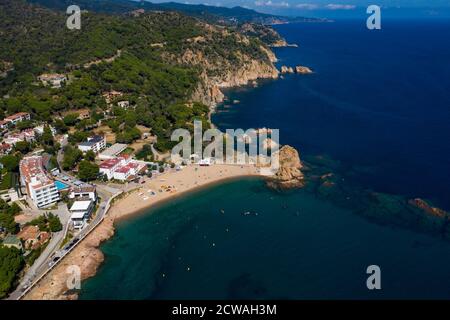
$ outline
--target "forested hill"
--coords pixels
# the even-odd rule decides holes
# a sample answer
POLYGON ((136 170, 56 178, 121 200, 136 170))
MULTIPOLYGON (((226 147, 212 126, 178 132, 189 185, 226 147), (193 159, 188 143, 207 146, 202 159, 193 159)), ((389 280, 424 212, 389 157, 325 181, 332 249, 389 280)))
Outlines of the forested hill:
MULTIPOLYGON (((109 15, 92 12, 82 13, 82 30, 68 30, 65 25, 67 17, 66 13, 30 4, 23 0, 1 0, 0 8, 0 117, 20 111, 30 112, 34 120, 41 120, 60 125, 55 119, 58 114, 87 107, 94 114, 101 114, 108 109, 103 93, 113 90, 123 92, 123 99, 128 100, 134 107, 134 112, 113 111, 114 119, 108 123, 119 134, 129 133, 137 123, 150 128, 158 137, 158 142, 167 141, 173 128, 182 126, 189 127, 194 118, 207 119, 208 107, 194 102, 206 102, 204 98, 217 91, 216 83, 228 82, 232 85, 239 83, 239 78, 247 79, 260 76, 273 76, 276 72, 271 62, 272 57, 266 45, 256 37, 249 37, 227 27, 217 26, 174 12, 148 12, 137 15, 109 15), (41 73, 63 73, 69 80, 60 88, 45 86, 38 78, 41 73)), ((83 130, 89 126, 82 123, 78 129, 83 130)), ((75 139, 80 140, 87 134, 80 134, 75 139)))
MULTIPOLYGON (((255 23, 266 24, 311 21, 319 21, 323 19, 301 17, 289 17, 262 13, 249 9, 237 6, 232 8, 205 5, 201 4, 198 5, 173 2, 157 3, 153 3, 146 1, 118 0, 77 0, 76 2, 82 9, 106 13, 124 13, 139 9, 154 11, 178 11, 181 13, 203 19, 210 22, 237 23, 255 23)), ((75 3, 70 0, 28 0, 29 2, 41 4, 41 5, 60 10, 65 10, 70 5, 75 3)))

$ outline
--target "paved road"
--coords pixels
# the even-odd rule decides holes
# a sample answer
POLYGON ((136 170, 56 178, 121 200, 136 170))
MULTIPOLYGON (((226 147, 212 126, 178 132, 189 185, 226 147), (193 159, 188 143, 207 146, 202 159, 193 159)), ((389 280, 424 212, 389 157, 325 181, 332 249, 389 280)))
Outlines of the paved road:
MULTIPOLYGON (((10 294, 7 300, 19 300, 24 291, 51 268, 50 263, 55 255, 64 256, 67 252, 79 243, 72 245, 69 243, 59 250, 61 243, 63 240, 70 221, 70 213, 65 203, 60 203, 57 210, 48 210, 51 212, 59 216, 64 227, 63 231, 52 234, 52 238, 44 251, 29 269, 18 286, 15 291, 10 294)), ((110 186, 106 184, 100 184, 96 186, 98 197, 99 195, 100 201, 99 206, 96 214, 89 224, 74 237, 78 239, 81 239, 93 230, 106 214, 107 204, 112 197, 124 191, 128 191, 140 186, 136 183, 129 183, 120 188, 110 186)), ((60 149, 57 156, 59 164, 63 158, 63 153, 60 149)), ((76 181, 77 179, 61 169, 61 173, 76 181)))
POLYGON ((53 253, 59 249, 60 245, 64 238, 66 229, 68 225, 70 218, 70 214, 65 203, 59 203, 58 209, 54 210, 50 210, 47 212, 51 212, 59 217, 63 227, 62 231, 52 233, 52 236, 50 241, 43 252, 41 254, 35 261, 32 266, 28 269, 21 282, 18 286, 15 291, 11 293, 8 299, 11 300, 17 300, 20 296, 25 288, 27 287, 39 276, 48 268, 48 264, 53 253))

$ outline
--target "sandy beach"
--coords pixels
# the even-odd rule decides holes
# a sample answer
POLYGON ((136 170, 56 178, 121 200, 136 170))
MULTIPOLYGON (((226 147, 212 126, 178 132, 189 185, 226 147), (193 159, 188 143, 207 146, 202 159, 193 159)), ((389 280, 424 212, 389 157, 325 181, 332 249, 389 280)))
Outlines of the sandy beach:
POLYGON ((259 176, 258 168, 251 165, 224 165, 202 166, 192 165, 184 168, 180 171, 171 171, 150 179, 146 178, 146 182, 137 189, 116 200, 107 214, 103 222, 92 232, 50 272, 23 298, 28 300, 57 299, 71 300, 79 298, 76 291, 68 291, 66 282, 71 276, 67 271, 69 267, 75 265, 80 267, 82 281, 95 275, 98 268, 104 259, 104 255, 98 248, 101 243, 114 235, 114 222, 118 219, 123 219, 142 212, 154 205, 163 201, 168 201, 174 197, 212 184, 231 179, 236 179, 240 177, 259 176))
POLYGON ((156 203, 171 199, 175 196, 221 181, 246 176, 259 176, 256 166, 246 165, 243 166, 237 165, 192 166, 185 167, 182 171, 173 171, 148 180, 139 190, 134 191, 130 194, 114 203, 108 214, 115 219, 120 219, 138 213, 156 203))

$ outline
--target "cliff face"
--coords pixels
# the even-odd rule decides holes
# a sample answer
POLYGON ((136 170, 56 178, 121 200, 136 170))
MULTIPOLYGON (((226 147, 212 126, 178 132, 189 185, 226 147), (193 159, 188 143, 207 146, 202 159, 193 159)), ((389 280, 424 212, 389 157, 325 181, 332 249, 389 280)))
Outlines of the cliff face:
POLYGON ((192 100, 201 102, 207 105, 212 106, 223 101, 224 95, 220 89, 223 88, 245 85, 250 81, 263 78, 278 78, 278 71, 274 68, 272 64, 253 59, 249 59, 241 64, 240 68, 236 69, 231 69, 217 76, 210 76, 205 73, 202 73, 201 80, 198 85, 192 96, 192 100))
POLYGON ((279 151, 279 160, 280 166, 278 172, 272 177, 268 178, 266 182, 267 186, 274 189, 281 190, 304 187, 304 176, 301 170, 303 166, 300 159, 298 151, 294 148, 290 146, 286 145, 281 147, 279 151))
POLYGON ((257 38, 245 35, 239 32, 216 26, 199 22, 199 25, 204 31, 202 36, 186 39, 183 45, 183 50, 179 56, 169 55, 164 56, 170 61, 175 61, 179 64, 188 66, 199 70, 199 82, 191 97, 192 101, 198 101, 208 105, 212 106, 219 102, 223 101, 224 96, 220 88, 224 88, 245 85, 250 81, 262 78, 277 78, 279 73, 273 64, 276 60, 275 56, 268 46, 257 38))

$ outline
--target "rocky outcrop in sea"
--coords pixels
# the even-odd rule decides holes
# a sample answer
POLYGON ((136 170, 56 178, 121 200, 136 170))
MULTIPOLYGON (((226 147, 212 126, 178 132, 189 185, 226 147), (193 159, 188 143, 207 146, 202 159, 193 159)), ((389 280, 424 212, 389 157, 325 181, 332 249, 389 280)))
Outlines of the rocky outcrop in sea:
POLYGON ((283 74, 290 73, 305 74, 309 74, 314 72, 308 67, 299 65, 294 67, 283 66, 285 65, 281 66, 280 72, 283 74))
POLYGON ((304 187, 304 176, 301 170, 303 166, 300 159, 298 151, 294 148, 288 145, 282 146, 279 151, 279 164, 280 166, 277 172, 274 176, 267 178, 266 183, 267 186, 273 189, 279 190, 283 190, 304 187))

